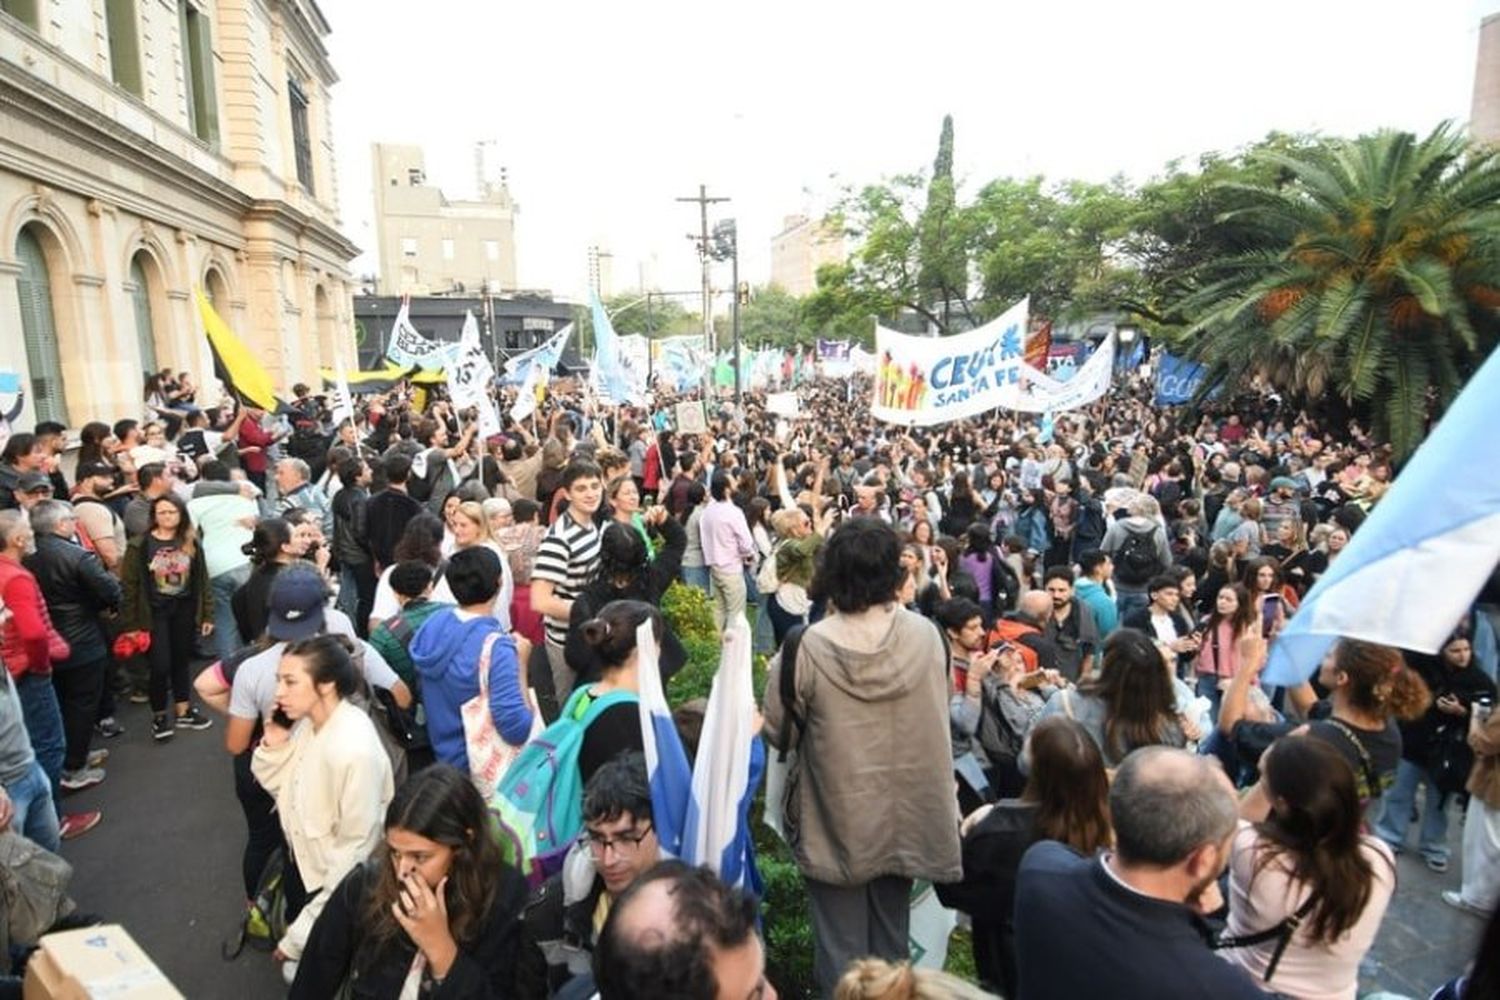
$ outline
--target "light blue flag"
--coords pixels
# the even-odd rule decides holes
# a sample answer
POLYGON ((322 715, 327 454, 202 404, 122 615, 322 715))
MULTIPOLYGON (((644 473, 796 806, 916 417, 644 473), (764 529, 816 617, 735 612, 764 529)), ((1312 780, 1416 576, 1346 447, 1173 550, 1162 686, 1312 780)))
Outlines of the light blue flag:
POLYGON ((1435 654, 1463 617, 1500 559, 1500 461, 1495 461, 1495 432, 1500 423, 1500 351, 1495 351, 1474 376, 1347 545, 1309 593, 1273 645, 1263 679, 1273 685, 1290 685, 1308 679, 1337 638, 1348 637, 1435 654))
POLYGON ((627 370, 621 359, 619 340, 601 300, 596 294, 591 296, 591 306, 595 346, 593 364, 600 395, 609 402, 618 405, 631 402, 632 388, 627 370))

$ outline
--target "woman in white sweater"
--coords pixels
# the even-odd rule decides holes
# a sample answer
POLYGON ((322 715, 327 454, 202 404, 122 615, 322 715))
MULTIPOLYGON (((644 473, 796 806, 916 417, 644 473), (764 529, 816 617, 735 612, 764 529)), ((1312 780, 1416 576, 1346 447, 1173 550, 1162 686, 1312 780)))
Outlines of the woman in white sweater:
POLYGON ((253 774, 275 801, 284 832, 309 899, 278 944, 275 956, 288 964, 283 970, 290 982, 310 932, 331 891, 381 840, 383 816, 394 792, 391 764, 368 714, 345 699, 354 691, 357 677, 346 638, 322 634, 289 644, 278 667, 275 712, 265 721, 263 737, 253 756, 253 774))

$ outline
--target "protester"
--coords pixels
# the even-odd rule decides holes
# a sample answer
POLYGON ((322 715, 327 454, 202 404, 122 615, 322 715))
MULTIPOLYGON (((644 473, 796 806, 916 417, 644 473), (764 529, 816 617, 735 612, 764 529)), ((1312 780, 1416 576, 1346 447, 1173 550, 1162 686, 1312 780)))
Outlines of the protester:
MULTIPOLYGON (((575 598, 570 613, 570 625, 565 647, 565 657, 575 676, 575 685, 598 681, 602 669, 593 647, 584 636, 584 625, 614 601, 635 601, 658 606, 669 587, 677 578, 685 542, 685 529, 667 516, 664 508, 656 508, 650 519, 652 526, 663 533, 662 546, 655 559, 650 559, 637 531, 621 524, 607 525, 602 534, 598 575, 575 598)), ((677 636, 664 626, 658 641, 662 644, 662 675, 668 679, 686 662, 687 656, 677 636)))
POLYGON ((1052 717, 1035 726, 1025 745, 1028 775, 1022 795, 982 807, 965 817, 961 830, 963 837, 963 880, 958 884, 937 886, 942 902, 973 917, 972 947, 981 985, 1007 997, 1016 996, 1015 893, 1017 871, 1028 847, 1039 839, 1060 842, 1085 858, 1111 845, 1108 799, 1109 783, 1098 747, 1083 728, 1069 719, 1052 717))
POLYGON ((349 702, 358 678, 343 637, 321 636, 291 643, 283 653, 277 677, 275 713, 263 720, 263 735, 253 754, 252 770, 257 781, 274 798, 278 817, 309 898, 277 946, 274 958, 285 963, 283 974, 291 982, 313 926, 345 876, 366 858, 379 840, 382 815, 392 798, 393 784, 390 762, 368 715, 349 702))
POLYGON ((153 715, 152 736, 157 742, 171 739, 176 729, 205 730, 212 724, 191 702, 189 662, 199 635, 207 636, 213 631, 213 597, 202 546, 197 540, 185 504, 173 494, 158 497, 152 504, 147 532, 129 543, 122 566, 123 600, 122 629, 148 633, 149 695, 153 715), (169 697, 175 708, 169 712, 169 697))
POLYGON ((1352 766, 1329 744, 1312 736, 1291 736, 1278 741, 1262 758, 1263 781, 1272 804, 1270 815, 1256 826, 1243 823, 1233 839, 1229 871, 1229 914, 1222 954, 1281 997, 1355 997, 1361 961, 1373 942, 1396 883, 1395 856, 1378 838, 1362 834, 1362 816, 1352 766))
POLYGON ((288 997, 319 1000, 336 995, 347 982, 351 997, 400 997, 413 984, 417 996, 473 998, 510 995, 520 948, 520 915, 526 892, 522 876, 504 864, 483 800, 466 775, 451 767, 437 765, 421 771, 396 790, 385 812, 384 836, 369 859, 353 868, 328 894, 329 898, 310 933, 288 997))
POLYGON ((757 932, 757 909, 753 899, 722 884, 711 872, 668 861, 657 865, 635 881, 612 905, 598 939, 593 966, 599 1000, 655 1000, 664 996, 707 1000, 712 997, 740 997, 776 1000, 776 990, 765 980, 765 951, 757 932))
POLYGON ((601 469, 589 461, 574 461, 563 470, 559 487, 567 492, 568 508, 542 539, 532 573, 531 607, 545 618, 546 655, 552 674, 554 695, 561 703, 573 689, 573 678, 564 653, 572 601, 597 574, 600 549, 601 533, 593 518, 602 500, 601 469))
POLYGON ((951 750, 947 733, 948 691, 942 638, 930 622, 894 604, 900 580, 899 540, 894 530, 877 519, 861 517, 839 526, 824 548, 812 589, 830 605, 829 615, 805 630, 794 663, 772 662, 765 690, 766 737, 781 750, 798 749, 796 764, 801 774, 787 812, 801 818, 793 853, 807 882, 813 915, 816 977, 821 990, 831 992, 849 960, 868 955, 896 960, 906 957, 911 880, 956 881, 961 875, 956 801, 951 791, 951 750), (792 700, 782 701, 782 670, 791 670, 792 700), (878 770, 865 766, 871 759, 883 762, 878 770))
POLYGON ((1094 994, 1106 983, 1109 996, 1126 1000, 1186 1000, 1206 997, 1251 999, 1264 997, 1249 975, 1211 951, 1205 917, 1223 905, 1217 882, 1228 862, 1237 821, 1235 792, 1221 770, 1205 758, 1172 748, 1156 746, 1138 749, 1123 760, 1109 790, 1109 809, 1114 835, 1113 849, 1097 857, 1081 857, 1065 844, 1046 839, 1029 848, 1021 861, 1016 887, 1015 924, 1018 996, 1031 1000, 1072 1000, 1094 994))
POLYGON ((1462 882, 1460 891, 1444 891, 1441 898, 1450 905, 1482 916, 1500 909, 1500 714, 1491 704, 1471 712, 1468 733, 1468 743, 1475 756, 1475 763, 1465 787, 1470 796, 1462 837, 1462 882))

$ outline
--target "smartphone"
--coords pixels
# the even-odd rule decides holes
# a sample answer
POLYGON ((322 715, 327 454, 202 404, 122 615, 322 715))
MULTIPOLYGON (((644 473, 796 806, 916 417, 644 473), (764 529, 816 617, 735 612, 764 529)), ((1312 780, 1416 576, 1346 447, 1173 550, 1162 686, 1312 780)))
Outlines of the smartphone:
POLYGON ((293 720, 278 706, 273 711, 271 715, 271 721, 282 728, 290 730, 295 724, 293 720))

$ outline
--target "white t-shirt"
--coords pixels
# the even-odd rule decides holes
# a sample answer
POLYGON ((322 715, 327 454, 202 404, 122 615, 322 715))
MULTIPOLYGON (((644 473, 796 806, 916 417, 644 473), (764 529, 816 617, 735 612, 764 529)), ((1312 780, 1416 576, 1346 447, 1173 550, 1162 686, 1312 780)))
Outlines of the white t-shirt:
MULTIPOLYGON (((507 556, 497 543, 486 541, 484 545, 492 550, 500 559, 502 571, 501 587, 494 601, 492 614, 500 623, 503 630, 508 631, 512 628, 510 610, 515 588, 514 579, 507 556)), ((390 584, 390 575, 394 567, 387 567, 379 576, 371 614, 372 624, 387 620, 399 612, 401 607, 390 584)), ((436 579, 430 599, 437 603, 457 604, 445 576, 441 576, 436 579)))
POLYGON ((1159 641, 1169 644, 1181 638, 1177 631, 1175 622, 1172 615, 1163 613, 1153 613, 1150 619, 1155 635, 1159 641))

